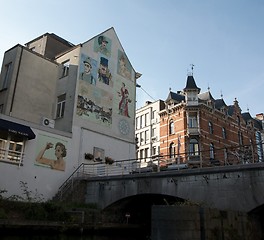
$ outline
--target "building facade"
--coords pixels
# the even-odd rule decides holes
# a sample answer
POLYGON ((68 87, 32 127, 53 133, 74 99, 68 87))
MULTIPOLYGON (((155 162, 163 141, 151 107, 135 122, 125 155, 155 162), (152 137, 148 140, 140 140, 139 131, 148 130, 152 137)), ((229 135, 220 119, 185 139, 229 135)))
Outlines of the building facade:
POLYGON ((160 149, 160 121, 159 112, 165 108, 164 101, 160 100, 153 102, 147 101, 144 106, 136 110, 136 125, 135 132, 136 136, 137 152, 137 159, 141 162, 140 166, 144 167, 147 166, 148 162, 152 160, 153 157, 159 155, 160 149))
MULTIPOLYGON (((186 86, 183 90, 176 93, 170 92, 165 102, 165 109, 160 112, 160 152, 165 166, 172 164, 186 164, 190 167, 203 167, 219 165, 227 165, 251 162, 262 161, 263 157, 261 158, 257 150, 261 146, 257 143, 256 132, 262 131, 262 127, 256 125, 257 120, 252 118, 249 114, 242 113, 237 100, 230 106, 226 105, 223 99, 214 99, 209 91, 200 94, 201 89, 197 86, 193 76, 189 75, 186 82, 186 86)), ((258 137, 259 144, 261 136, 258 137)))
MULTIPOLYGON (((116 160, 125 159, 135 159, 135 108, 136 78, 141 74, 136 74, 113 28, 111 28, 81 44, 75 45, 54 34, 47 33, 29 42, 23 46, 19 44, 6 51, 3 60, 0 81, 0 172, 0 189, 6 189, 8 194, 21 195, 21 182, 28 184, 29 189, 34 189, 48 199, 55 195, 60 185, 83 163, 98 163, 98 173, 104 174, 107 168, 117 173, 120 166, 115 163, 110 166, 105 162, 106 157, 116 160)), ((131 164, 127 161, 127 173, 129 173, 131 164)))

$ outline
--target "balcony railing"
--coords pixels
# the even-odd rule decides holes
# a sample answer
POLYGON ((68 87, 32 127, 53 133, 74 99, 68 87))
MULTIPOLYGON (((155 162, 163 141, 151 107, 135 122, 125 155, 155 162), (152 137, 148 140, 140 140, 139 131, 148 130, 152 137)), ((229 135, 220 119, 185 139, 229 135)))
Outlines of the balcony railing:
POLYGON ((197 127, 188 127, 187 129, 187 133, 190 135, 199 135, 200 133, 200 129, 197 127))
POLYGON ((22 152, 18 151, 8 150, 0 148, 0 161, 7 163, 19 165, 19 166, 23 164, 23 162, 24 154, 22 152))

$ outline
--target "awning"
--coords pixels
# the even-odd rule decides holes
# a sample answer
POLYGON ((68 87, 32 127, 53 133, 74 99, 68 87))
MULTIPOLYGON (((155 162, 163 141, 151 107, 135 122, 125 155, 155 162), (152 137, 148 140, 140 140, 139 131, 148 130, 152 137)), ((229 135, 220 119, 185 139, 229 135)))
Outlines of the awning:
POLYGON ((0 129, 15 134, 26 137, 27 138, 30 140, 30 139, 34 139, 36 137, 34 133, 30 127, 20 124, 9 121, 2 119, 0 119, 0 129))

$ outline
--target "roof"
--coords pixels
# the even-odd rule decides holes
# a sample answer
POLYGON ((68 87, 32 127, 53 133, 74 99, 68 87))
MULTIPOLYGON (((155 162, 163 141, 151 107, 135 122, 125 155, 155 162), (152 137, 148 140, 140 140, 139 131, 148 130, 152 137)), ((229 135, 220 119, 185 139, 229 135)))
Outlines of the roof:
POLYGON ((215 100, 211 94, 210 91, 209 91, 202 93, 198 95, 198 98, 203 101, 213 100, 214 101, 215 100))
POLYGON ((219 110, 224 107, 228 107, 227 106, 223 99, 215 99, 215 108, 219 110))
POLYGON ((26 46, 33 42, 46 36, 49 36, 64 44, 70 46, 68 47, 72 47, 76 45, 74 44, 73 44, 57 35, 53 33, 46 33, 30 41, 25 44, 26 46))
POLYGON ((171 100, 175 101, 179 103, 183 101, 185 101, 185 96, 181 94, 180 94, 170 91, 168 96, 165 102, 167 102, 171 100))
POLYGON ((200 88, 198 88, 192 75, 191 75, 187 77, 186 87, 183 89, 184 91, 189 90, 196 90, 200 91, 200 88))

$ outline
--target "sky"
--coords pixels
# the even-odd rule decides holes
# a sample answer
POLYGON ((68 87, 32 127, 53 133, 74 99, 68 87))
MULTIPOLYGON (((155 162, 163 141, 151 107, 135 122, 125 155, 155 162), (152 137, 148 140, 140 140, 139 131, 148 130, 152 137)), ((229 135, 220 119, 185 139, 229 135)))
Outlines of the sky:
POLYGON ((191 70, 191 65, 194 64, 193 75, 197 85, 204 92, 209 90, 215 99, 223 98, 227 105, 231 105, 236 98, 243 113, 249 111, 252 117, 259 113, 264 113, 263 99, 264 81, 264 0, 95 0, 77 0, 73 1, 65 0, 30 0, 22 1, 18 0, 8 1, 0 0, 1 6, 1 14, 0 65, 5 51, 18 44, 22 45, 47 32, 54 33, 74 44, 83 43, 110 28, 114 28, 123 47, 134 69, 142 74, 137 83, 142 87, 137 89, 136 93, 137 108, 144 106, 145 101, 166 100, 170 89, 175 92, 184 88, 186 84, 187 75, 191 70))

